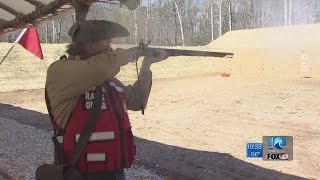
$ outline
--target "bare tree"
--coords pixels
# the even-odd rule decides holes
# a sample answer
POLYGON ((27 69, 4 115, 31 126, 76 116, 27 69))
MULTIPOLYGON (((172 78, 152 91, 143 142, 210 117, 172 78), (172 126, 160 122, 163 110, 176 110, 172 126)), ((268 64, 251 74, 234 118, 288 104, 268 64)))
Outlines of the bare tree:
POLYGON ((289 25, 291 25, 292 21, 292 0, 289 0, 289 25))
POLYGON ((229 8, 229 31, 232 31, 232 4, 231 0, 228 0, 229 8))
POLYGON ((49 38, 48 29, 48 23, 46 23, 45 28, 45 40, 47 44, 48 42, 48 36, 49 38))
POLYGON ((254 14, 255 16, 254 12, 254 8, 255 10, 254 5, 254 1, 252 0, 250 2, 250 16, 249 14, 250 18, 250 28, 253 28, 251 29, 255 28, 255 23, 254 18, 255 18, 254 14))
MULTIPOLYGON (((235 0, 198 0, 142 0, 141 5, 133 12, 124 7, 120 9, 119 5, 112 5, 104 3, 98 3, 90 8, 87 19, 103 19, 119 23, 126 27, 131 35, 115 42, 136 44, 140 38, 154 40, 150 43, 154 45, 200 45, 212 42, 218 37, 228 31, 240 29, 289 25, 314 23, 315 22, 320 22, 320 0, 314 0, 235 0)), ((68 35, 68 30, 75 21, 74 12, 67 16, 54 21, 50 21, 42 27, 38 29, 40 40, 47 43, 57 43, 70 42, 71 38, 68 35)), ((9 35, 0 37, 0 40, 8 41, 9 35)), ((17 32, 12 32, 10 36, 14 39, 17 35, 17 32)))
POLYGON ((163 25, 162 20, 163 22, 162 17, 162 11, 161 13, 162 5, 162 0, 159 0, 159 6, 158 10, 159 20, 159 28, 160 26, 159 33, 159 38, 158 36, 159 41, 159 45, 162 45, 162 37, 163 25))
POLYGON ((149 22, 151 14, 151 6, 152 8, 151 4, 151 0, 148 0, 148 2, 146 6, 146 16, 147 20, 146 18, 145 31, 145 40, 148 40, 149 37, 148 36, 149 30, 148 32, 149 28, 148 30, 149 24, 149 22))
POLYGON ((219 7, 219 38, 222 34, 222 4, 223 0, 220 0, 219 7))
POLYGON ((285 22, 284 20, 284 25, 287 26, 287 0, 284 0, 284 16, 285 22))
POLYGON ((138 44, 139 40, 138 33, 138 23, 137 14, 137 10, 135 10, 132 12, 132 16, 134 21, 134 30, 135 40, 135 44, 138 44))
POLYGON ((56 30, 55 23, 56 22, 52 21, 52 42, 53 44, 56 43, 56 30))
POLYGON ((210 0, 210 8, 211 6, 210 11, 211 19, 210 17, 211 21, 211 40, 213 43, 214 39, 214 25, 213 16, 214 18, 213 13, 213 2, 214 1, 210 0))
POLYGON ((180 24, 181 36, 182 41, 182 45, 185 46, 184 36, 184 32, 183 28, 182 19, 179 9, 178 4, 177 6, 176 0, 173 0, 173 2, 175 6, 175 13, 176 13, 180 24))
POLYGON ((60 43, 61 43, 61 38, 62 34, 61 30, 62 32, 62 19, 60 19, 62 18, 58 19, 58 27, 59 29, 57 33, 57 41, 55 42, 60 43))

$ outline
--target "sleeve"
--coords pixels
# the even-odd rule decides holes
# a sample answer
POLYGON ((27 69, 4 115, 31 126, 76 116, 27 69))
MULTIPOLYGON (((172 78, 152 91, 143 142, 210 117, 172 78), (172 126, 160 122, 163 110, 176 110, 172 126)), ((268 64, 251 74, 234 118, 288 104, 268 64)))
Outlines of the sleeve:
POLYGON ((115 79, 115 80, 119 86, 123 88, 125 92, 127 109, 133 111, 137 111, 141 110, 141 102, 143 105, 144 109, 146 108, 149 97, 151 91, 152 83, 152 74, 151 70, 140 71, 138 80, 132 85, 127 86, 120 82, 119 80, 115 79))
POLYGON ((94 87, 95 86, 102 83, 105 79, 112 78, 120 71, 120 65, 117 61, 117 55, 111 52, 107 52, 91 57, 85 61, 77 60, 59 60, 51 65, 48 69, 47 76, 47 85, 50 86, 50 84, 54 85, 55 92, 59 92, 59 95, 65 98, 71 97, 78 96, 94 87))

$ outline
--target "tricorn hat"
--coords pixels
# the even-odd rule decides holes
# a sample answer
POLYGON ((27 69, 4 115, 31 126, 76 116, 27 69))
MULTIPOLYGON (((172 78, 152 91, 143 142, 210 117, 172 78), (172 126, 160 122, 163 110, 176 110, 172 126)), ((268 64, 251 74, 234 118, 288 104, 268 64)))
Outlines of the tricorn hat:
POLYGON ((102 20, 86 20, 84 21, 75 23, 71 28, 70 28, 68 33, 72 40, 72 42, 84 43, 97 41, 102 40, 108 38, 112 38, 129 36, 129 33, 126 28, 119 24, 113 22, 102 20))

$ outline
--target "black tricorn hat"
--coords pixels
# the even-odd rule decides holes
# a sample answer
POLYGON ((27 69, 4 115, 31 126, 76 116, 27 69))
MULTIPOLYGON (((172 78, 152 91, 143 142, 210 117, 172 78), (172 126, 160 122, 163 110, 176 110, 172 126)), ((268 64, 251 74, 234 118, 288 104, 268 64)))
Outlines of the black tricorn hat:
POLYGON ((93 42, 101 40, 108 38, 112 38, 129 36, 129 33, 126 28, 121 25, 117 23, 112 22, 103 20, 86 20, 84 21, 75 23, 69 30, 68 35, 72 38, 72 42, 82 43, 93 42))

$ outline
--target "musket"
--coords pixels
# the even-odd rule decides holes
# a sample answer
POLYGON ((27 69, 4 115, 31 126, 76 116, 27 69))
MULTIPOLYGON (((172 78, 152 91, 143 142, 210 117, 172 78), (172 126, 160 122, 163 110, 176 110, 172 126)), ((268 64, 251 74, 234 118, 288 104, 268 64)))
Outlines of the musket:
MULTIPOLYGON (((146 43, 143 42, 143 40, 140 40, 138 47, 134 47, 129 49, 130 50, 138 50, 136 51, 137 53, 136 58, 131 61, 136 63, 136 68, 137 76, 139 79, 138 68, 138 64, 137 62, 139 57, 144 56, 152 56, 156 57, 160 55, 158 54, 157 50, 159 49, 164 50, 167 52, 168 56, 193 56, 212 57, 229 58, 233 58, 233 53, 221 52, 204 51, 188 50, 182 49, 184 50, 178 49, 174 49, 156 48, 152 48, 148 47, 149 43, 151 42, 150 40, 146 43)), ((140 103, 142 114, 144 114, 144 109, 142 101, 140 103)), ((140 81, 138 81, 139 87, 141 89, 140 81)), ((141 97, 140 90, 139 93, 140 99, 142 99, 141 97)))
POLYGON ((138 57, 143 56, 153 56, 157 57, 158 56, 157 49, 165 50, 167 52, 168 56, 192 56, 211 57, 229 58, 233 58, 233 53, 226 52, 222 52, 204 51, 192 50, 178 49, 174 49, 158 48, 154 48, 148 47, 149 41, 146 44, 142 41, 141 40, 138 47, 129 48, 133 50, 138 50, 138 57))

